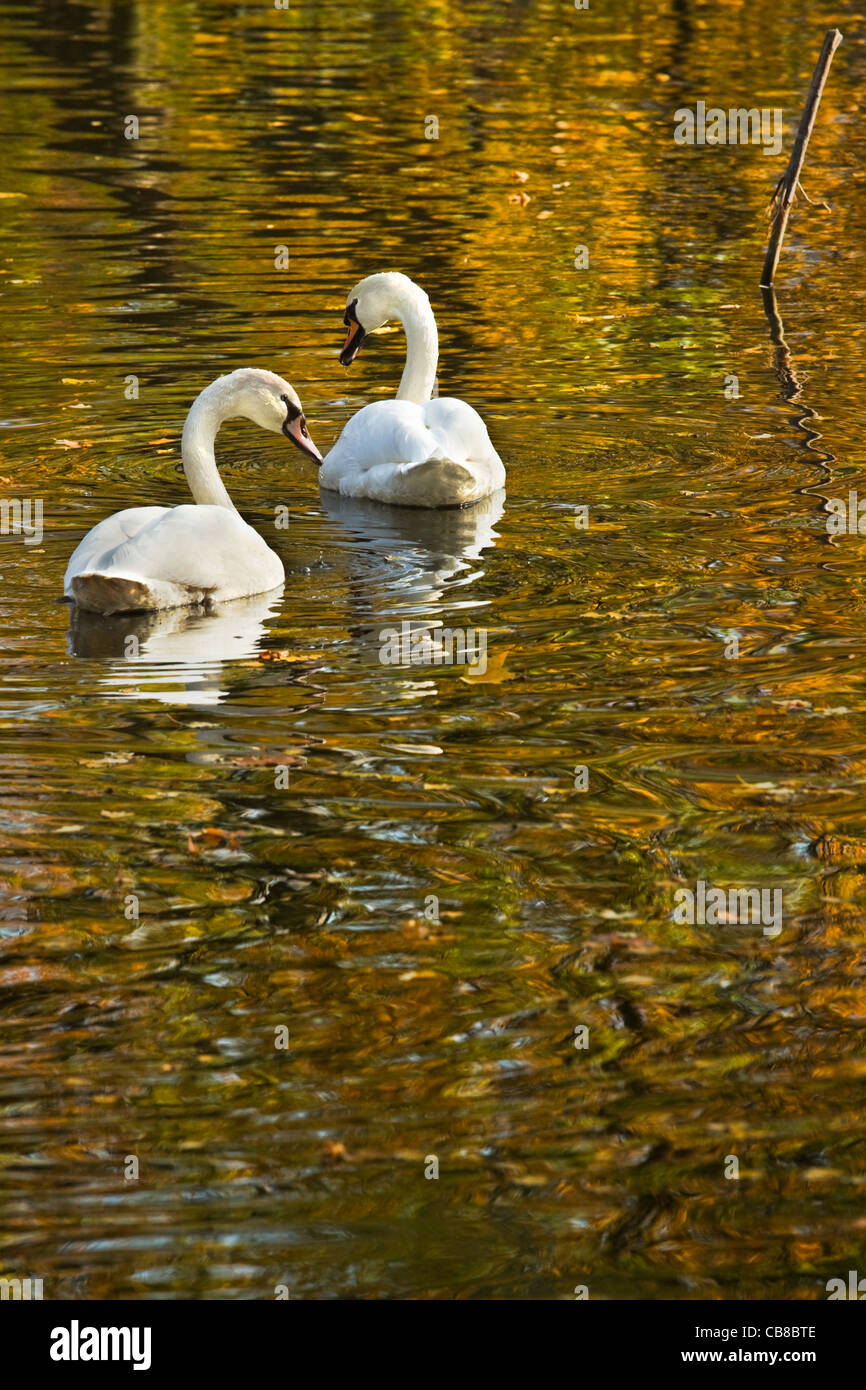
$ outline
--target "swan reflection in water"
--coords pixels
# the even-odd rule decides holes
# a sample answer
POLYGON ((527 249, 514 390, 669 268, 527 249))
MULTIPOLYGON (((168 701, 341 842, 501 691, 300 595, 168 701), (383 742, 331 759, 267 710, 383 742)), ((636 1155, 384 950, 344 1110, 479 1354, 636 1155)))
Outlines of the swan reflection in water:
MULTIPOLYGON (((378 667, 381 626, 406 618, 434 630, 443 625, 440 604, 445 597, 448 609, 467 612, 463 622, 474 623, 473 611, 487 606, 487 600, 473 598, 469 587, 484 571, 477 561, 499 539, 494 527, 504 512, 503 490, 469 508, 437 510, 393 507, 322 492, 321 506, 331 526, 326 553, 331 576, 325 595, 311 578, 312 568, 293 573, 291 581, 298 613, 321 622, 325 612, 333 612, 333 580, 347 598, 355 622, 350 630, 378 667)), ((284 590, 278 588, 265 594, 215 605, 212 609, 182 608, 106 616, 72 607, 68 641, 70 654, 107 663, 99 684, 120 699, 153 699, 169 705, 215 706, 229 696, 223 669, 226 663, 257 658, 272 637, 265 624, 284 609, 284 590)), ((310 534, 295 543, 301 550, 310 545, 310 534)), ((322 543, 317 536, 314 548, 321 555, 322 543)))
POLYGON ((218 604, 208 611, 200 607, 105 615, 72 608, 67 647, 73 656, 111 662, 99 683, 122 699, 153 699, 167 704, 216 705, 229 693, 222 681, 224 663, 256 657, 269 634, 264 622, 281 610, 283 588, 265 594, 218 604))
POLYGON ((348 581, 354 601, 363 601, 372 619, 380 613, 379 605, 394 599, 401 610, 413 600, 423 607, 438 604, 445 592, 470 583, 482 573, 474 563, 500 539, 494 528, 504 513, 505 489, 500 490, 470 507, 436 509, 385 506, 377 502, 347 498, 323 490, 319 501, 323 511, 335 525, 332 539, 348 553, 340 564, 344 567, 348 557, 348 581))
POLYGON ((380 668, 393 660, 394 666, 416 665, 465 664, 452 661, 453 639, 477 642, 479 611, 486 608, 490 600, 473 595, 471 585, 484 574, 482 554, 500 539, 494 527, 504 513, 504 488, 469 508, 431 509, 386 507, 374 502, 347 498, 323 491, 320 506, 335 525, 332 537, 354 621, 349 630, 366 662, 380 668), (399 633, 399 655, 383 656, 385 634, 399 633), (414 642, 427 643, 427 657, 414 642), (406 663, 410 643, 415 653, 406 663))

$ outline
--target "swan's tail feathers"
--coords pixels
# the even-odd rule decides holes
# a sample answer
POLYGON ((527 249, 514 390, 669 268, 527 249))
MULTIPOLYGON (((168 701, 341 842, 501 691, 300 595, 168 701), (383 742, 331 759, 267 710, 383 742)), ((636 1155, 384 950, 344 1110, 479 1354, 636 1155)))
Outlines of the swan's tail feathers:
POLYGON ((126 611, 138 611, 159 607, 148 585, 142 581, 122 576, 108 575, 95 572, 76 575, 71 581, 70 588, 73 599, 82 609, 108 614, 126 611))
POLYGON ((407 499, 416 504, 435 507, 459 506, 476 501, 483 494, 473 470, 465 465, 443 457, 432 457, 422 462, 400 464, 399 471, 402 487, 407 499))
POLYGON ((123 575, 90 572, 76 575, 66 584, 66 592, 82 609, 108 615, 124 612, 148 611, 201 604, 211 606, 214 589, 174 581, 158 580, 144 581, 123 575))

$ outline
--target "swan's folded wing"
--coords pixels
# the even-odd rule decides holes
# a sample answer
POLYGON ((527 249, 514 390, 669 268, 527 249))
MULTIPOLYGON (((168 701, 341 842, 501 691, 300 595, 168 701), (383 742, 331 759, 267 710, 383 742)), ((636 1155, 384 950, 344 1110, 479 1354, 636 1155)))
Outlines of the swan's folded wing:
POLYGON ((450 398, 439 398, 424 405, 403 401, 378 402, 363 408, 347 425, 319 471, 320 486, 354 497, 364 497, 397 505, 434 507, 466 505, 504 486, 505 472, 478 414, 464 403, 450 398))
POLYGON ((393 400, 376 402, 364 407, 348 421, 337 442, 328 454, 320 472, 320 482, 327 487, 329 478, 362 473, 384 464, 424 462, 438 446, 425 424, 422 407, 410 402, 393 400))
POLYGON ((227 588, 242 590, 246 580, 259 584, 263 560, 270 555, 274 563, 274 586, 282 581, 282 567, 262 538, 233 511, 218 506, 184 505, 173 508, 141 508, 109 518, 85 538, 88 553, 78 556, 84 544, 73 555, 66 577, 67 587, 73 575, 93 572, 220 593, 227 588), (111 523, 119 523, 114 531, 107 529, 111 523), (141 523, 136 530, 133 518, 138 518, 141 523))
POLYGON ((94 527, 83 539, 70 557, 64 581, 64 591, 68 594, 70 581, 75 575, 99 569, 100 563, 120 546, 138 534, 168 512, 166 507, 152 506, 127 509, 113 514, 94 527))
MULTIPOLYGON (((489 437, 487 429, 480 415, 468 404, 456 398, 439 397, 432 400, 422 407, 424 422, 437 445, 440 456, 461 463, 501 463, 489 437)), ((504 469, 503 478, 499 486, 504 485, 504 469)))

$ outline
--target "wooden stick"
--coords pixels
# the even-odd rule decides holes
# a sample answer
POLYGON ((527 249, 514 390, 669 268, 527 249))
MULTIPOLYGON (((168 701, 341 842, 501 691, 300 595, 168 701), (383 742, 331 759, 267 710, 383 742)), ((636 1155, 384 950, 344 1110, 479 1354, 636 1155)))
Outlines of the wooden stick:
POLYGON ((827 32, 814 73, 789 162, 775 193, 775 211, 761 281, 761 288, 772 286, 791 209, 822 94, 833 56, 843 37, 839 29, 832 29, 827 32))

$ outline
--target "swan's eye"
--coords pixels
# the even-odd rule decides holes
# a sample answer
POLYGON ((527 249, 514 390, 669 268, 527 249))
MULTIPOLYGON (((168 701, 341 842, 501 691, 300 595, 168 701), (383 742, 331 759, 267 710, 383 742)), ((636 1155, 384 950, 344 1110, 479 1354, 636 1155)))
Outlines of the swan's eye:
POLYGON ((287 412, 286 423, 294 421, 301 413, 300 409, 292 402, 287 395, 283 395, 279 398, 284 402, 287 407, 287 412))

